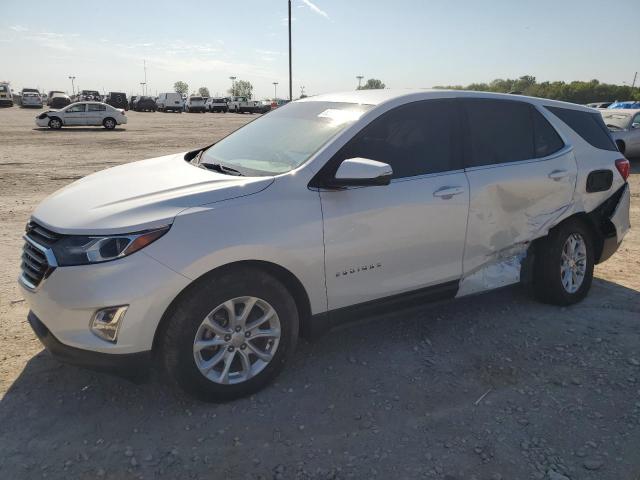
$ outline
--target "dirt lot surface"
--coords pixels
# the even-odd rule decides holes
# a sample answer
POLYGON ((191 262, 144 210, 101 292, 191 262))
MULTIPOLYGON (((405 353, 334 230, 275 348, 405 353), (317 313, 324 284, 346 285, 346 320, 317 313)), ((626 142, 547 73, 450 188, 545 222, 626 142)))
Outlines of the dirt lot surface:
MULTIPOLYGON (((566 309, 538 304, 520 287, 355 324, 333 332, 314 343, 301 342, 299 350, 276 384, 251 398, 220 405, 203 404, 176 394, 157 379, 143 385, 57 363, 44 351, 26 322, 27 309, 16 284, 23 229, 32 209, 49 193, 91 172, 130 161, 191 149, 211 142, 253 118, 249 115, 129 113, 129 125, 112 132, 93 128, 52 131, 34 129, 33 119, 37 111, 16 108, 0 110, 0 320, 0 479, 153 478, 182 479, 262 478, 266 479, 401 478, 465 479, 640 480, 640 230, 631 230, 615 257, 597 268, 597 278, 586 301, 566 309)), ((632 178, 632 225, 640 225, 640 162, 635 161, 632 178)))

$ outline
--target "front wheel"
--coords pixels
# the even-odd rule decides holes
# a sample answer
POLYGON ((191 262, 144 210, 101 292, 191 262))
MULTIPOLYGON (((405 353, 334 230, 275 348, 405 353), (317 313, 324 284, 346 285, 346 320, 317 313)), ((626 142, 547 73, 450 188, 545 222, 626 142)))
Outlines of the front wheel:
POLYGON ((542 240, 536 251, 536 258, 534 268, 534 292, 537 298, 543 302, 558 305, 569 305, 579 302, 588 294, 593 278, 593 272, 595 260, 594 243, 590 229, 586 227, 584 223, 576 219, 563 223, 551 231, 547 237, 542 240))
POLYGON ((105 120, 104 118, 103 124, 104 128, 108 130, 113 130, 116 126, 116 121, 112 118, 106 118, 105 120))
POLYGON ((50 129, 61 129, 62 125, 62 121, 60 119, 56 118, 51 118, 48 125, 50 129))
POLYGON ((247 268, 219 276, 211 276, 198 282, 180 299, 167 320, 161 338, 161 349, 166 370, 173 381, 185 390, 206 401, 225 401, 252 394, 264 387, 279 374, 295 347, 298 335, 299 321, 295 302, 285 287, 273 277, 259 270, 247 268))

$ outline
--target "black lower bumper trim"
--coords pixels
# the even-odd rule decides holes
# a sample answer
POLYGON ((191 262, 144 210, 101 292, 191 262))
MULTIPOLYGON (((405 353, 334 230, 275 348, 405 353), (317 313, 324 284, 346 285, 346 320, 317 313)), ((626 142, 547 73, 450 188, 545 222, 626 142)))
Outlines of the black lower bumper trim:
POLYGON ((62 362, 98 371, 110 373, 133 380, 140 381, 148 376, 151 364, 151 351, 128 354, 111 354, 86 350, 66 345, 59 341, 31 310, 28 314, 28 321, 36 335, 47 350, 56 358, 62 362))

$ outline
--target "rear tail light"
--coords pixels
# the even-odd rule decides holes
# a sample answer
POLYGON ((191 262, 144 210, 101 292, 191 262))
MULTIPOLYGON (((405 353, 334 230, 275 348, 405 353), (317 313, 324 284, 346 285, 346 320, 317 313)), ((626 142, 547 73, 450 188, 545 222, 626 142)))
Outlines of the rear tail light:
POLYGON ((125 115, 125 110, 120 110, 120 113, 123 115, 125 115))
POLYGON ((615 161, 615 165, 620 174, 626 182, 627 178, 628 179, 630 172, 630 162, 626 158, 622 158, 615 161))

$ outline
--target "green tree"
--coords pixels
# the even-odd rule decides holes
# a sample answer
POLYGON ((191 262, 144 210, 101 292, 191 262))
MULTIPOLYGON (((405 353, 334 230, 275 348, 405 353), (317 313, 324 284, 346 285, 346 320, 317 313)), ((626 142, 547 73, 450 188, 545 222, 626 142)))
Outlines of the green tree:
POLYGON ((236 80, 234 83, 234 88, 230 88, 228 91, 229 94, 233 96, 244 96, 251 100, 253 92, 253 88, 252 84, 248 81, 242 80, 236 80))
POLYGON ((359 89, 363 90, 370 89, 384 89, 385 85, 381 80, 372 78, 368 79, 366 83, 362 86, 357 89, 359 89))
POLYGON ((199 95, 203 97, 210 97, 210 93, 208 88, 206 87, 200 87, 198 91, 199 95))
POLYGON ((525 75, 515 79, 496 79, 488 83, 473 83, 467 86, 439 86, 434 88, 458 89, 506 93, 512 91, 520 92, 525 95, 559 100, 582 104, 594 102, 622 100, 628 100, 640 97, 638 89, 632 90, 628 85, 605 84, 596 79, 588 81, 573 81, 568 83, 563 81, 543 82, 538 83, 534 76, 525 75))
POLYGON ((181 95, 185 95, 189 92, 189 88, 188 84, 182 81, 178 81, 174 83, 174 91, 180 94, 181 95))

